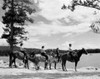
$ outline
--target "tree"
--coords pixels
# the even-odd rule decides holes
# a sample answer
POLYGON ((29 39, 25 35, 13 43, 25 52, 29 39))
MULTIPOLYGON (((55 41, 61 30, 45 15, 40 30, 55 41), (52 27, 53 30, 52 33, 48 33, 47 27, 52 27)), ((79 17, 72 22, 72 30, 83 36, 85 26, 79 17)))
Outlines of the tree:
POLYGON ((90 26, 94 33, 100 34, 100 20, 96 20, 98 21, 93 22, 90 26))
POLYGON ((76 6, 78 5, 88 7, 94 8, 100 10, 100 6, 99 3, 100 5, 100 0, 72 0, 71 3, 71 5, 69 5, 68 4, 67 9, 71 9, 69 10, 74 11, 76 6))
MULTIPOLYGON (((63 8, 65 7, 63 5, 61 9, 71 9, 69 10, 74 11, 76 6, 80 5, 81 6, 87 7, 94 8, 98 10, 100 10, 100 0, 72 0, 71 5, 68 5, 67 8, 63 8)), ((100 21, 98 21, 100 20, 96 21, 90 25, 91 29, 96 33, 100 33, 100 29, 99 24, 100 26, 100 21)), ((95 14, 96 14, 96 13, 95 12, 95 14)))
POLYGON ((9 61, 9 66, 12 67, 12 63, 13 51, 13 47, 17 45, 18 44, 23 42, 23 40, 27 40, 28 38, 24 35, 29 32, 25 31, 25 30, 24 26, 26 21, 28 21, 32 23, 33 23, 33 19, 27 16, 29 15, 26 14, 30 14, 36 11, 34 10, 36 9, 32 9, 30 5, 33 5, 31 4, 33 3, 28 0, 3 0, 4 2, 2 9, 5 10, 5 14, 3 17, 2 15, 3 21, 2 21, 4 25, 5 23, 5 27, 3 28, 4 32, 2 35, 2 39, 3 38, 7 39, 7 43, 8 42, 10 46, 9 61))

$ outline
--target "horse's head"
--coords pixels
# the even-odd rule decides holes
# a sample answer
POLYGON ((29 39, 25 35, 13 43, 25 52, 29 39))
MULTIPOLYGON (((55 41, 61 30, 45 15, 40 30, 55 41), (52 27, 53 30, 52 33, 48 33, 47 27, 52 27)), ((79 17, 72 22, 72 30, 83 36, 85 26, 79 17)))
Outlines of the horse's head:
POLYGON ((81 50, 83 54, 88 54, 88 52, 84 49, 86 48, 82 48, 81 50))

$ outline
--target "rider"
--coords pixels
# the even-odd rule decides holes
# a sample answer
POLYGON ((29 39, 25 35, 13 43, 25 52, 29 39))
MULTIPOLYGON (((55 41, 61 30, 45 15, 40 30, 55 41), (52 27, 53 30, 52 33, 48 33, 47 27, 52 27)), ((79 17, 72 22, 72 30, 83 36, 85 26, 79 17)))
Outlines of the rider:
POLYGON ((23 47, 22 49, 23 43, 21 43, 20 46, 20 52, 22 52, 24 54, 25 60, 27 56, 26 55, 25 49, 23 47))
POLYGON ((41 55, 45 57, 46 59, 47 61, 48 59, 48 55, 47 57, 46 53, 44 49, 44 46, 42 46, 41 49, 41 55))
POLYGON ((71 47, 72 47, 72 44, 69 44, 69 54, 70 54, 72 58, 74 58, 73 53, 74 55, 74 52, 71 47))
POLYGON ((58 61, 60 61, 59 50, 59 48, 56 48, 56 52, 58 59, 58 61))
POLYGON ((58 57, 59 54, 59 48, 56 48, 56 53, 58 57))

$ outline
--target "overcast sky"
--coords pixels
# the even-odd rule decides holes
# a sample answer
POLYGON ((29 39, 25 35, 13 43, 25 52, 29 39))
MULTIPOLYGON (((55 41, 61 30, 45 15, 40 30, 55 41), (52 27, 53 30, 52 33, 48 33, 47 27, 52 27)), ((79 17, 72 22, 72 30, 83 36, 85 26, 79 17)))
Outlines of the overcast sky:
MULTIPOLYGON (((41 48, 42 45, 44 45, 46 49, 49 48, 55 48, 60 47, 58 48, 67 50, 68 48, 68 44, 71 43, 72 43, 73 50, 74 49, 78 49, 83 47, 86 48, 100 48, 100 34, 93 33, 93 32, 89 26, 91 25, 91 23, 98 19, 99 19, 100 15, 100 11, 99 11, 95 9, 86 7, 78 6, 76 8, 74 12, 71 11, 67 9, 66 10, 62 10, 61 8, 63 4, 68 5, 69 5, 71 0, 34 0, 34 7, 35 7, 37 11, 36 13, 31 15, 31 17, 34 19, 34 23, 32 24, 30 24, 26 27, 24 28, 29 31, 28 38, 29 36, 29 40, 25 42, 24 43, 24 47, 37 48, 41 48), (98 14, 94 15, 96 11, 96 13, 98 14)), ((0 24, 0 35, 1 35, 3 31, 2 28, 4 26, 1 21, 0 24)), ((0 40, 0 45, 7 45, 6 41, 1 39, 0 40)), ((2 17, 3 13, 2 9, 0 9, 0 10, 0 20, 2 21, 1 15, 2 17)), ((2 7, 2 3, 0 6, 1 7, 2 7)))

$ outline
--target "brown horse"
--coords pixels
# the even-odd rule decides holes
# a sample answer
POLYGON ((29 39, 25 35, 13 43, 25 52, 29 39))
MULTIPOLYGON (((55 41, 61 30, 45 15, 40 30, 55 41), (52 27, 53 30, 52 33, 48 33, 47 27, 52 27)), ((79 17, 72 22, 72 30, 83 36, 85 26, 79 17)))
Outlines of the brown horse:
POLYGON ((47 69, 47 65, 46 58, 40 54, 33 54, 35 55, 31 55, 28 59, 32 62, 34 63, 36 71, 37 70, 39 70, 40 66, 39 68, 39 63, 42 62, 44 62, 44 67, 45 65, 44 69, 47 69))
POLYGON ((37 71, 39 68, 39 63, 42 62, 44 63, 44 69, 52 69, 51 68, 51 64, 54 63, 54 67, 56 70, 56 64, 58 63, 58 59, 57 55, 53 53, 53 55, 49 54, 51 55, 47 54, 46 54, 48 58, 48 60, 45 58, 46 57, 40 54, 36 54, 33 52, 32 51, 33 55, 31 55, 28 59, 35 64, 35 67, 37 71), (48 68, 48 67, 49 67, 50 68, 48 68))
POLYGON ((17 67, 16 63, 16 59, 22 60, 24 64, 24 67, 29 69, 28 60, 28 55, 26 54, 25 56, 22 52, 18 51, 13 51, 13 55, 12 64, 14 63, 14 66, 17 67))
POLYGON ((31 57, 30 55, 28 59, 35 64, 35 69, 38 70, 39 68, 39 63, 42 62, 44 63, 44 69, 52 69, 51 68, 51 64, 54 63, 54 67, 56 70, 56 64, 58 63, 60 59, 59 60, 59 55, 58 54, 54 54, 54 52, 51 53, 53 54, 44 54, 48 57, 48 61, 45 56, 41 54, 35 54, 33 51, 31 57), (49 67, 50 68, 48 68, 48 67, 49 67))
POLYGON ((72 57, 69 53, 62 55, 61 59, 62 61, 62 70, 65 71, 66 69, 66 61, 75 62, 75 71, 78 71, 76 69, 78 61, 79 61, 81 56, 83 55, 81 54, 87 54, 87 52, 83 47, 82 49, 76 52, 73 52, 75 53, 71 55, 73 55, 72 57))
POLYGON ((59 54, 53 52, 53 54, 52 55, 48 55, 48 62, 49 68, 50 70, 53 63, 54 63, 54 69, 56 69, 57 63, 61 62, 60 61, 60 57, 61 58, 59 54))
POLYGON ((24 67, 29 69, 28 61, 30 61, 34 63, 36 71, 37 70, 39 69, 39 64, 40 62, 44 62, 44 67, 45 65, 44 69, 47 69, 47 65, 46 58, 40 54, 35 54, 36 53, 32 52, 34 54, 31 55, 27 54, 27 53, 24 55, 25 54, 19 51, 13 51, 13 56, 12 63, 14 63, 14 66, 17 67, 16 63, 16 59, 19 59, 23 61, 24 65, 24 67))

